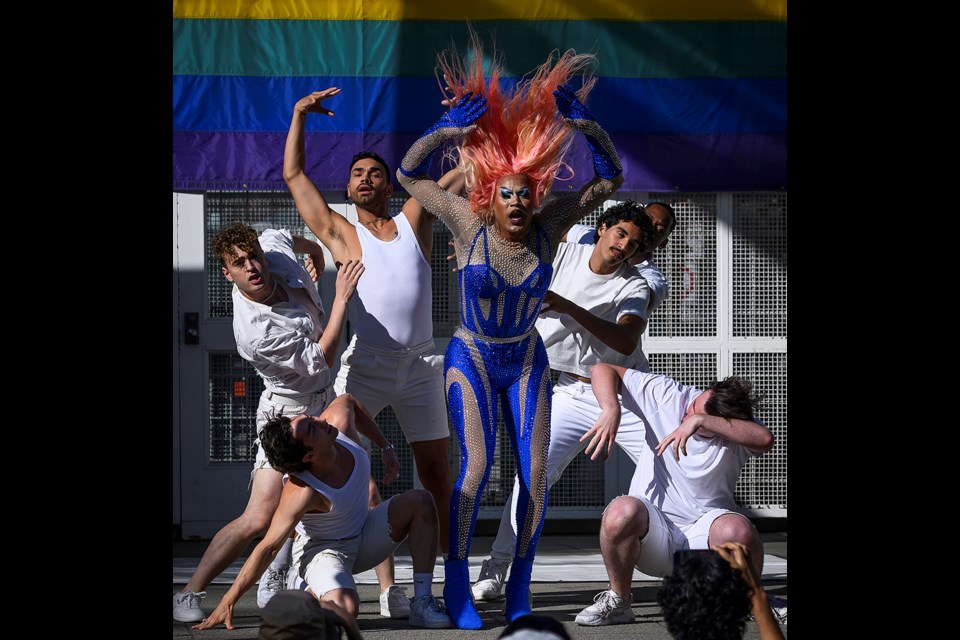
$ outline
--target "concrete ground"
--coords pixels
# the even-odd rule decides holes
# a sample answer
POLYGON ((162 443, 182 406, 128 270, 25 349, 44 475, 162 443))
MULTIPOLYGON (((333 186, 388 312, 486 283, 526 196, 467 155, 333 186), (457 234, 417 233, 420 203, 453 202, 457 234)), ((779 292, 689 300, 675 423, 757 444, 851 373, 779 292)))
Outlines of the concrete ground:
MULTIPOLYGON (((553 535, 540 537, 531 586, 534 613, 552 617, 560 621, 574 640, 597 638, 670 640, 655 598, 661 582, 636 572, 633 589, 635 623, 597 627, 580 626, 574 622, 575 615, 592 603, 595 595, 607 587, 596 535, 553 535)), ((480 639, 495 640, 507 624, 502 614, 504 600, 476 604, 484 624, 483 629, 472 631, 453 629, 432 630, 409 627, 406 620, 392 620, 379 615, 379 589, 375 580, 357 580, 362 609, 357 623, 364 638, 389 638, 393 640, 447 639, 462 640, 480 639)), ((240 600, 235 610, 235 630, 229 631, 222 627, 207 631, 193 631, 190 624, 173 621, 173 638, 194 638, 208 640, 257 640, 260 620, 255 589, 250 589, 240 600)), ((770 593, 787 600, 787 532, 761 533, 765 548, 764 589, 770 593)), ((174 542, 174 581, 171 598, 185 583, 206 546, 205 542, 174 542)), ((201 606, 206 613, 212 611, 229 586, 245 556, 206 590, 208 594, 201 606)), ((492 537, 474 537, 471 558, 471 576, 475 577, 482 559, 488 554, 492 537)), ((397 553, 397 583, 407 587, 408 596, 414 593, 405 568, 409 565, 406 547, 401 545, 397 553)), ((438 562, 438 573, 434 583, 434 595, 442 596, 442 562, 438 562)), ((747 623, 746 638, 752 640, 759 638, 753 621, 747 623)))

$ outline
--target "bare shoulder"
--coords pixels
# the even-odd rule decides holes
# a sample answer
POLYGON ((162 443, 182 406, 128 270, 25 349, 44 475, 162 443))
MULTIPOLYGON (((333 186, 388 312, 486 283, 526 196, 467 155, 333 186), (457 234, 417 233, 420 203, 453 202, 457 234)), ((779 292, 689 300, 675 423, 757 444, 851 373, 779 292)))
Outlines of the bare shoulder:
POLYGON ((309 512, 322 512, 329 511, 330 501, 303 480, 295 476, 290 476, 285 484, 281 501, 287 504, 299 515, 309 512))
POLYGON ((352 399, 347 395, 340 395, 331 402, 320 415, 328 422, 339 428, 341 424, 349 421, 350 417, 354 415, 355 408, 355 404, 352 399))
POLYGON ((432 234, 432 227, 437 218, 434 214, 425 208, 414 198, 409 198, 405 203, 401 211, 406 217, 409 223, 414 230, 418 237, 420 237, 427 233, 432 234))

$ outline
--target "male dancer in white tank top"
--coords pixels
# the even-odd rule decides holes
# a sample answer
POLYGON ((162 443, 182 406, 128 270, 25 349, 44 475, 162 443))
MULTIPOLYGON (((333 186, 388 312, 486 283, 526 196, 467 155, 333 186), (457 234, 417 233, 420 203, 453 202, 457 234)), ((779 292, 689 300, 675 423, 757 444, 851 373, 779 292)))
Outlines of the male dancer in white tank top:
MULTIPOLYGON (((356 208, 359 223, 355 226, 343 216, 331 210, 318 188, 305 173, 304 124, 308 113, 334 116, 321 102, 340 93, 336 87, 314 92, 295 103, 284 155, 284 178, 304 222, 331 253, 335 263, 344 263, 351 259, 362 259, 366 270, 354 298, 358 317, 355 335, 343 355, 334 390, 356 396, 374 417, 388 404, 394 409, 413 454, 421 484, 433 495, 438 510, 440 547, 445 554, 449 543, 449 502, 452 491, 449 454, 449 427, 442 370, 424 357, 434 354, 430 257, 435 217, 411 197, 399 213, 391 215, 386 207, 393 190, 389 168, 383 158, 372 152, 359 153, 351 160, 347 193, 356 208)), ((386 615, 389 594, 384 587, 393 582, 377 568, 382 590, 381 613, 386 615)), ((459 172, 451 171, 439 181, 444 188, 456 190, 459 172)), ((371 486, 371 507, 378 501, 375 485, 371 486)))
MULTIPOLYGON (((261 433, 261 444, 272 467, 285 474, 280 499, 267 533, 250 554, 227 593, 210 616, 192 628, 208 630, 222 623, 232 630, 233 607, 296 529, 294 560, 299 587, 305 586, 325 605, 333 605, 337 611, 344 611, 353 623, 359 612, 359 599, 353 575, 380 563, 406 539, 413 562, 415 594, 409 615, 411 627, 448 628, 453 624, 432 595, 432 581, 438 547, 436 510, 429 492, 413 489, 392 497, 374 509, 368 509, 367 491, 371 465, 366 451, 361 445, 360 432, 380 448, 387 446, 386 438, 362 405, 350 394, 338 396, 320 415, 275 416, 266 422, 261 433)), ((388 484, 396 478, 399 467, 395 460, 385 468, 383 481, 388 484)))

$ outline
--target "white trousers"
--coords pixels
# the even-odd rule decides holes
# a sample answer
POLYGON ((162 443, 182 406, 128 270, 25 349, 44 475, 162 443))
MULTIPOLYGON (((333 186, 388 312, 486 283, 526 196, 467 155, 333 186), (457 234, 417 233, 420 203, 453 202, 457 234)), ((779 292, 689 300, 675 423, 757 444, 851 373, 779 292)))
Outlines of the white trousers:
MULTIPOLYGON (((552 399, 550 439, 548 453, 548 487, 552 487, 560 478, 564 470, 587 445, 589 441, 580 442, 580 438, 594 426, 600 414, 600 408, 591 386, 567 374, 562 374, 554 388, 552 399)), ((516 503, 519 487, 516 478, 510 502, 505 506, 497 536, 492 545, 491 556, 499 563, 512 562, 516 544, 516 528, 515 519, 516 503)), ((615 442, 637 463, 644 449, 649 449, 645 440, 645 425, 638 415, 622 407, 620 424, 615 442)))

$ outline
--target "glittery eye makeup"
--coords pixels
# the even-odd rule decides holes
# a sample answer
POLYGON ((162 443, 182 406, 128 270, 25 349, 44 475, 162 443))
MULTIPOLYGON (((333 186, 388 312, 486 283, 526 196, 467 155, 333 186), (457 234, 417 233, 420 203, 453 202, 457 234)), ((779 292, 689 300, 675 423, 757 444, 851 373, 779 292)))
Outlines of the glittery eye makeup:
MULTIPOLYGON (((510 189, 506 187, 500 187, 500 190, 499 190, 501 198, 505 200, 509 200, 513 196, 514 192, 510 189)), ((528 187, 522 187, 515 192, 521 198, 530 198, 530 191, 528 187)))

